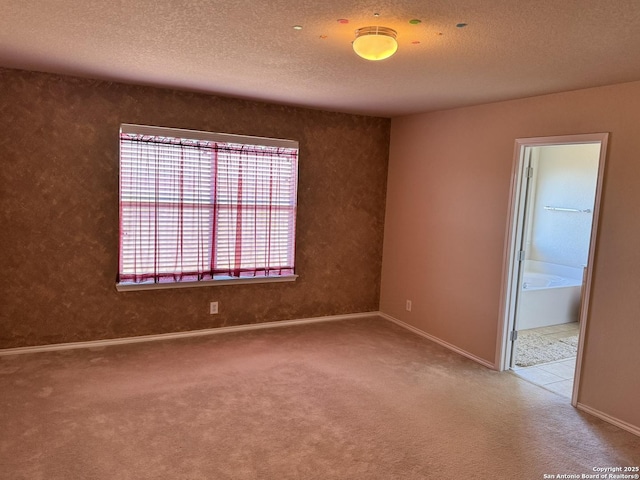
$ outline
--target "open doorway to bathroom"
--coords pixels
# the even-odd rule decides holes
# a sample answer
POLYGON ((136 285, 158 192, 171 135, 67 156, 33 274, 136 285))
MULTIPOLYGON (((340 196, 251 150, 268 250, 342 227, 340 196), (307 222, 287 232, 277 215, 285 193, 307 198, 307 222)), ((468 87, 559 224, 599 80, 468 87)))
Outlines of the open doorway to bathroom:
POLYGON ((508 368, 518 375, 568 398, 575 404, 583 339, 586 323, 592 260, 594 249, 607 134, 595 134, 563 137, 524 139, 517 140, 512 203, 512 218, 508 246, 508 274, 506 280, 504 346, 503 368, 508 368))

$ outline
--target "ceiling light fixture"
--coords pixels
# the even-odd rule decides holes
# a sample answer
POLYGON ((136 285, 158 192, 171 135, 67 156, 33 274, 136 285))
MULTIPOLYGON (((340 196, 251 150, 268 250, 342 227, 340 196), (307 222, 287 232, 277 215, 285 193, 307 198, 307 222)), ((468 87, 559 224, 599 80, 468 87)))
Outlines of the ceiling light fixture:
POLYGON ((356 37, 352 45, 356 54, 365 59, 374 61, 381 60, 388 58, 396 52, 398 47, 397 39, 397 32, 391 28, 376 26, 368 26, 356 30, 356 37))

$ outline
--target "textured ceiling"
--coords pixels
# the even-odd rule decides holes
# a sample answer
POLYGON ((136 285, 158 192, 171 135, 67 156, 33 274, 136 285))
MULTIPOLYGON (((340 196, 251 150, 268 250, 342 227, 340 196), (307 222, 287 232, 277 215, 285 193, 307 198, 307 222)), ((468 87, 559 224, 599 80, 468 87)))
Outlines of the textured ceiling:
POLYGON ((296 0, 271 0, 267 2, 229 0, 0 0, 0 66, 170 87, 338 111, 388 117, 623 82, 640 80, 640 0, 450 0, 373 2, 365 0, 327 0, 311 2, 296 0), (399 49, 396 55, 381 62, 369 62, 356 56, 351 49, 355 28, 378 24, 398 30, 399 49), (408 22, 414 18, 423 21, 416 26, 408 22), (457 23, 469 24, 459 29, 457 23))

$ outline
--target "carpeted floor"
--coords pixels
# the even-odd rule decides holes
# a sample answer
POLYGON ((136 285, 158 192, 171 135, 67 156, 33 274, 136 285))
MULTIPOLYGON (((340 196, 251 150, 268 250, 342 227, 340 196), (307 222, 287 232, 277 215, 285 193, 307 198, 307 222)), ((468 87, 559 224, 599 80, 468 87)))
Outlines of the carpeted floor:
POLYGON ((522 367, 531 366, 551 362, 568 358, 575 357, 577 353, 578 339, 578 333, 574 334, 569 332, 564 336, 553 337, 539 333, 534 330, 525 330, 520 332, 517 340, 516 365, 522 367))
POLYGON ((545 474, 588 474, 597 466, 640 465, 640 438, 572 408, 566 399, 509 374, 491 371, 378 317, 107 348, 0 357, 0 479, 191 479, 540 479, 545 474))

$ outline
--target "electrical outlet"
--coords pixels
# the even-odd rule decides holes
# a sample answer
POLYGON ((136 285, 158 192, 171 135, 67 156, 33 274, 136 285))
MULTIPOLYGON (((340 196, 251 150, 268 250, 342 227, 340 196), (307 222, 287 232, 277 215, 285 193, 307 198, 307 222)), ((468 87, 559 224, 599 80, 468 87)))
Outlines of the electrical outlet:
POLYGON ((406 311, 411 312, 412 308, 412 301, 410 300, 406 300, 406 311))
POLYGON ((216 314, 218 314, 218 303, 217 301, 215 302, 210 302, 210 313, 211 315, 216 314))

